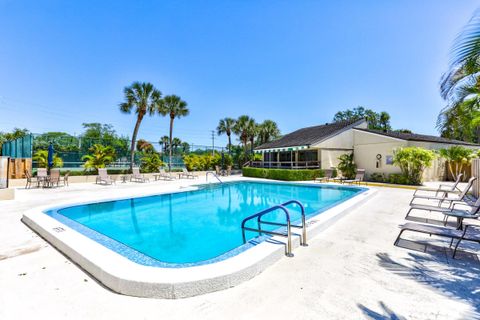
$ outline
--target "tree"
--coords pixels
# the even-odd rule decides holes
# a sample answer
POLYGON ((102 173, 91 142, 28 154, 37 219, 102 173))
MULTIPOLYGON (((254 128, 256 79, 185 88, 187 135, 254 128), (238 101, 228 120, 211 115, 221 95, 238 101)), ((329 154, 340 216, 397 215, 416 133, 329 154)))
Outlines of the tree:
POLYGON ((247 133, 249 138, 250 144, 251 154, 255 153, 254 152, 254 144, 255 138, 257 134, 259 129, 258 125, 252 117, 247 123, 247 133))
POLYGON ((141 163, 141 167, 142 171, 150 173, 153 172, 158 172, 158 168, 164 166, 164 164, 160 157, 158 153, 154 152, 144 152, 143 154, 142 152, 141 163))
POLYGON ((151 83, 145 83, 135 82, 130 86, 124 88, 124 99, 126 100, 119 105, 121 112, 130 114, 133 109, 137 117, 132 137, 130 151, 130 170, 132 170, 134 162, 135 145, 136 139, 140 125, 145 115, 153 116, 157 111, 158 113, 161 103, 161 92, 154 87, 151 83))
POLYGON ((390 116, 387 112, 383 111, 378 113, 370 109, 367 109, 361 106, 356 107, 351 110, 347 109, 344 111, 340 111, 335 114, 333 120, 334 122, 347 121, 357 121, 362 119, 366 119, 368 124, 368 129, 383 130, 387 131, 391 130, 390 120, 390 116))
POLYGON ((105 168, 109 164, 115 160, 116 153, 114 148, 110 146, 104 146, 100 144, 94 144, 89 150, 90 154, 86 155, 82 157, 82 161, 85 161, 84 167, 87 169, 93 168, 96 169, 101 168, 105 168))
POLYGON ((243 145, 244 149, 244 160, 246 160, 248 151, 247 146, 248 141, 249 139, 252 120, 254 123, 254 120, 250 118, 250 117, 246 115, 242 115, 237 119, 233 128, 233 132, 238 136, 243 145))
POLYGON ((280 135, 280 131, 275 121, 269 120, 265 120, 259 125, 258 134, 258 142, 259 144, 263 144, 271 141, 277 139, 280 135))
POLYGON ((182 151, 185 155, 185 153, 189 153, 190 149, 190 144, 186 142, 182 142, 181 145, 182 151))
POLYGON ((232 118, 227 117, 225 118, 220 120, 218 125, 217 128, 217 135, 219 135, 226 134, 228 138, 228 146, 229 154, 231 154, 231 134, 236 123, 234 119, 232 118))
POLYGON ((394 151, 393 163, 399 167, 407 183, 415 185, 420 185, 422 182, 422 176, 425 169, 431 166, 432 162, 435 157, 435 155, 433 151, 425 149, 418 147, 406 147, 402 148, 399 148, 394 151))
POLYGON ((155 151, 155 150, 152 144, 149 142, 143 139, 139 139, 137 142, 136 147, 137 151, 142 152, 150 153, 155 151))
POLYGON ((178 152, 178 148, 180 147, 182 143, 181 139, 180 139, 176 137, 172 139, 172 146, 176 154, 178 152))
POLYGON ((174 120, 176 118, 180 118, 189 115, 189 110, 187 107, 187 103, 178 96, 174 95, 168 95, 163 98, 161 103, 158 109, 160 114, 171 117, 170 118, 169 145, 169 168, 171 171, 172 153, 172 148, 173 142, 172 140, 174 120))
POLYGON ((356 165, 354 162, 354 157, 353 153, 349 153, 347 154, 343 154, 338 158, 339 162, 337 166, 337 167, 341 172, 343 177, 350 179, 354 179, 356 172, 356 165))
POLYGON ((448 168, 450 173, 454 179, 462 172, 464 165, 468 164, 474 155, 473 150, 460 146, 453 146, 449 148, 445 148, 438 150, 441 157, 448 161, 448 168))
POLYGON ((163 146, 162 147, 164 153, 166 152, 169 145, 169 140, 170 140, 169 136, 164 136, 159 140, 159 144, 163 146))
MULTIPOLYGON (((40 168, 48 168, 48 150, 39 150, 37 151, 36 151, 32 158, 33 161, 37 162, 37 166, 40 168)), ((53 166, 51 167, 58 168, 63 167, 63 160, 56 154, 54 154, 53 159, 53 166)))
POLYGON ((446 107, 442 109, 437 120, 437 128, 443 137, 475 142, 480 141, 480 43, 480 10, 477 10, 462 32, 455 41, 452 48, 452 54, 453 58, 448 70, 443 76, 441 81, 440 90, 442 98, 446 101, 446 107))

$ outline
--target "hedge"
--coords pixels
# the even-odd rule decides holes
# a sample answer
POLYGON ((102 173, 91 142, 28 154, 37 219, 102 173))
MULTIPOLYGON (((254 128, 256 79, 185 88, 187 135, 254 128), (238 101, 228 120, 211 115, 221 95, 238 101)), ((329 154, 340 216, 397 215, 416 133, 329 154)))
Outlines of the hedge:
POLYGON ((289 181, 299 181, 314 180, 315 178, 324 177, 324 171, 320 169, 303 169, 299 170, 291 169, 267 169, 246 167, 242 169, 243 176, 248 177, 264 178, 267 179, 289 181))

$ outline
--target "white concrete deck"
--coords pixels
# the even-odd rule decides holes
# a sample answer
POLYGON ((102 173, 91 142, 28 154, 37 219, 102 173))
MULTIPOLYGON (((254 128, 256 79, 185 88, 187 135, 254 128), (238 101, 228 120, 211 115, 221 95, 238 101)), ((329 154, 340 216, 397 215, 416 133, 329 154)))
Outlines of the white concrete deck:
MULTIPOLYGON (((449 242, 423 236, 418 238, 428 241, 427 253, 395 247, 393 243, 399 231, 398 225, 404 222, 404 218, 412 190, 381 188, 375 197, 322 233, 309 241, 309 246, 295 249, 295 258, 283 258, 258 276, 234 288, 191 298, 176 300, 137 298, 116 294, 105 288, 20 222, 23 211, 32 207, 68 200, 81 201, 83 197, 107 198, 112 196, 133 195, 144 192, 145 188, 163 190, 172 185, 187 185, 188 180, 180 182, 153 182, 149 184, 118 184, 112 187, 89 184, 78 184, 65 188, 49 190, 17 190, 17 200, 0 202, 0 319, 186 319, 255 319, 259 318, 302 319, 480 319, 480 264, 475 254, 460 253, 457 260, 453 260, 444 248, 449 242)), ((404 241, 404 245, 424 250, 424 246, 404 241)), ((477 245, 470 246, 479 253, 477 245)))

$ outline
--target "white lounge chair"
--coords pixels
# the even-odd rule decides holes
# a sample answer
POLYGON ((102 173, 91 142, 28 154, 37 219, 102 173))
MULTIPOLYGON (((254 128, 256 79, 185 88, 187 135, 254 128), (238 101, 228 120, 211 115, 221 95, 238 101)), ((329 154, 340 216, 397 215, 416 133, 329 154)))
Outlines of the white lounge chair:
POLYGON ((436 188, 428 187, 421 187, 416 189, 414 193, 415 196, 418 192, 435 192, 435 196, 438 196, 439 194, 443 194, 446 192, 451 193, 455 193, 459 194, 462 190, 458 187, 458 185, 461 181, 461 179, 463 175, 461 172, 457 177, 455 182, 452 184, 441 184, 437 187, 436 188))
POLYGON ((132 167, 132 174, 130 178, 130 181, 137 182, 146 183, 144 182, 149 182, 149 178, 145 177, 144 175, 140 173, 140 169, 138 167, 134 167, 133 169, 132 167))
POLYGON ((434 200, 438 201, 438 206, 441 206, 444 202, 448 202, 449 204, 449 208, 455 202, 460 202, 471 203, 467 197, 467 194, 471 187, 472 187, 473 183, 477 178, 475 177, 471 177, 468 182, 467 184, 460 194, 456 195, 456 197, 448 197, 448 192, 445 192, 442 196, 428 195, 416 195, 415 193, 410 203, 410 205, 412 205, 415 199, 434 200))
POLYGON ((315 178, 314 181, 315 182, 329 182, 330 178, 331 180, 333 175, 334 169, 325 169, 324 172, 324 176, 319 178, 315 178))
POLYGON ((191 179, 199 178, 197 176, 189 172, 186 168, 182 168, 182 172, 180 173, 179 174, 179 178, 185 177, 188 178, 193 178, 191 179))
POLYGON ((356 171, 356 175, 354 179, 352 179, 344 180, 343 183, 356 184, 360 185, 361 182, 363 182, 365 174, 365 169, 357 169, 356 171))
POLYGON ((111 185, 116 183, 115 179, 112 177, 108 175, 107 170, 106 168, 98 168, 98 175, 96 179, 96 183, 99 184, 106 184, 111 185))
POLYGON ((159 168, 159 173, 158 173, 154 175, 155 179, 156 180, 160 179, 169 180, 175 180, 175 177, 169 173, 166 172, 164 168, 160 167, 159 168))

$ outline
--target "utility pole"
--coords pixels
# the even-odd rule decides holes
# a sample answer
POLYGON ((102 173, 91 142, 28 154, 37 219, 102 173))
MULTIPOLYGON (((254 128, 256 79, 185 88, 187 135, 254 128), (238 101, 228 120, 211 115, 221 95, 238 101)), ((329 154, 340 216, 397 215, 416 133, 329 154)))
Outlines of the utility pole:
POLYGON ((215 131, 213 130, 211 131, 212 137, 212 156, 214 156, 215 144, 214 145, 215 135, 215 131))

